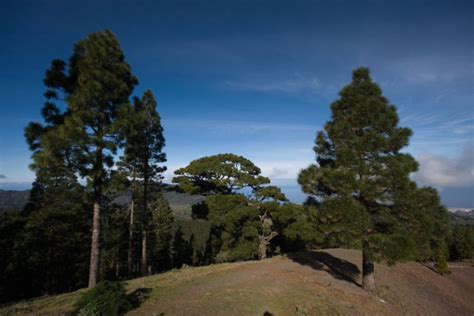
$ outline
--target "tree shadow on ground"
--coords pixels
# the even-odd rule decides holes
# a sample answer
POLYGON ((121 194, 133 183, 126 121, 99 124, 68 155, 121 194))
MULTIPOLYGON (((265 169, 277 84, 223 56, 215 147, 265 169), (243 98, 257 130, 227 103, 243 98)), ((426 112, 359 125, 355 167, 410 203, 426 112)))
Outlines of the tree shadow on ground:
POLYGON ((325 271, 332 275, 334 278, 347 281, 359 286, 358 279, 360 272, 359 268, 351 262, 335 257, 328 253, 321 251, 304 251, 306 252, 301 252, 289 254, 288 257, 292 260, 300 264, 309 266, 316 270, 320 270, 325 271))
POLYGON ((151 290, 152 292, 151 288, 138 288, 131 293, 127 295, 127 299, 129 302, 131 306, 130 310, 136 309, 136 308, 140 307, 143 302, 147 300, 150 296, 151 290))

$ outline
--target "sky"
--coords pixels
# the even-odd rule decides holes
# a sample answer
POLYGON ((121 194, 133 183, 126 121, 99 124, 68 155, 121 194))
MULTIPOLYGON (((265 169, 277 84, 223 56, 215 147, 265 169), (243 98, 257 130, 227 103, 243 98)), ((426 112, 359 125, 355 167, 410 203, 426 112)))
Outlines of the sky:
POLYGON ((474 208, 474 1, 468 1, 132 1, 15 1, 1 0, 0 9, 0 189, 28 189, 35 175, 29 170, 30 154, 22 132, 29 121, 41 121, 40 110, 44 101, 43 74, 53 58, 69 59, 74 43, 95 31, 111 29, 119 39, 127 60, 140 83, 133 94, 138 95, 151 88, 156 97, 165 132, 168 173, 165 181, 171 180, 173 171, 202 156, 230 152, 248 157, 296 203, 305 198, 296 181, 298 171, 314 161, 313 143, 315 135, 330 117, 329 105, 338 98, 338 91, 351 80, 351 71, 358 66, 369 66, 373 78, 381 87, 386 97, 397 107, 401 126, 413 128, 414 134, 406 150, 420 162, 420 171, 412 176, 419 184, 438 187, 444 204, 449 207, 474 208))

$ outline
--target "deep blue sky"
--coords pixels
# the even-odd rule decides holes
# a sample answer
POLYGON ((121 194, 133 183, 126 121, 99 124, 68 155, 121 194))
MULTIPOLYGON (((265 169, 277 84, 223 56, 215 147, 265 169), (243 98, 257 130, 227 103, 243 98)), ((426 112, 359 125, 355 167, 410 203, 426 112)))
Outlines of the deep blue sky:
POLYGON ((389 100, 398 107, 402 124, 412 128, 415 134, 407 150, 419 160, 422 169, 414 177, 419 183, 439 187, 445 205, 452 207, 474 207, 474 80, 473 1, 236 1, 0 1, 0 189, 27 188, 35 175, 28 169, 29 153, 23 137, 23 129, 29 121, 40 119, 44 88, 42 81, 45 70, 53 58, 69 58, 74 43, 92 32, 109 28, 116 34, 140 84, 135 95, 150 87, 157 97, 167 140, 168 168, 172 171, 201 156, 224 152, 241 154, 252 160, 296 201, 303 199, 295 180, 298 171, 314 160, 312 149, 315 132, 329 119, 329 105, 341 87, 349 82, 352 69, 362 65, 370 67, 373 77, 381 86, 389 100))

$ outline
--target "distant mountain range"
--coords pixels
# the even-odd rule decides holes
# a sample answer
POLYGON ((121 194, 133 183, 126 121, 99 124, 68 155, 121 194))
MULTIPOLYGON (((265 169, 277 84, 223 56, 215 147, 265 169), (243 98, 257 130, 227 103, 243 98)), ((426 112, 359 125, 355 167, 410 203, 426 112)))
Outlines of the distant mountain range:
MULTIPOLYGON (((165 190, 164 193, 165 198, 168 202, 173 211, 175 218, 184 220, 191 219, 191 212, 192 206, 201 202, 205 199, 203 196, 186 194, 173 191, 165 190)), ((21 211, 28 200, 29 196, 29 190, 20 191, 8 190, 0 190, 0 213, 10 211, 21 211)), ((114 201, 121 206, 127 204, 130 198, 130 194, 123 194, 114 201)))
POLYGON ((29 197, 29 190, 22 191, 6 190, 0 190, 0 213, 7 211, 17 211, 22 210, 24 206, 27 202, 29 197))
MULTIPOLYGON (((203 196, 195 195, 191 195, 170 190, 165 190, 164 195, 173 211, 174 215, 176 219, 185 220, 191 219, 192 206, 201 202, 205 199, 203 196)), ((8 211, 21 211, 28 200, 29 196, 29 190, 18 191, 10 190, 0 190, 0 213, 8 211)), ((449 212, 451 219, 454 224, 469 225, 474 225, 474 209, 456 208, 449 208, 449 212)), ((124 194, 115 200, 116 203, 120 205, 126 205, 130 198, 130 194, 124 194)))
POLYGON ((458 208, 448 208, 449 211, 451 219, 454 224, 467 225, 474 225, 474 209, 458 208))

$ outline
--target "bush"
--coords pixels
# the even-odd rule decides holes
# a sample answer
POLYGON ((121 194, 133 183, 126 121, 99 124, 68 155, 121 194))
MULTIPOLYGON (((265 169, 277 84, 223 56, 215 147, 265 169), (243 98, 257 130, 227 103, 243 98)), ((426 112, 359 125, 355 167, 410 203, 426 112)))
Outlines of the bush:
POLYGON ((84 294, 77 303, 76 306, 77 315, 99 315, 108 316, 119 315, 131 309, 131 304, 128 299, 122 282, 102 281, 95 287, 84 294))

